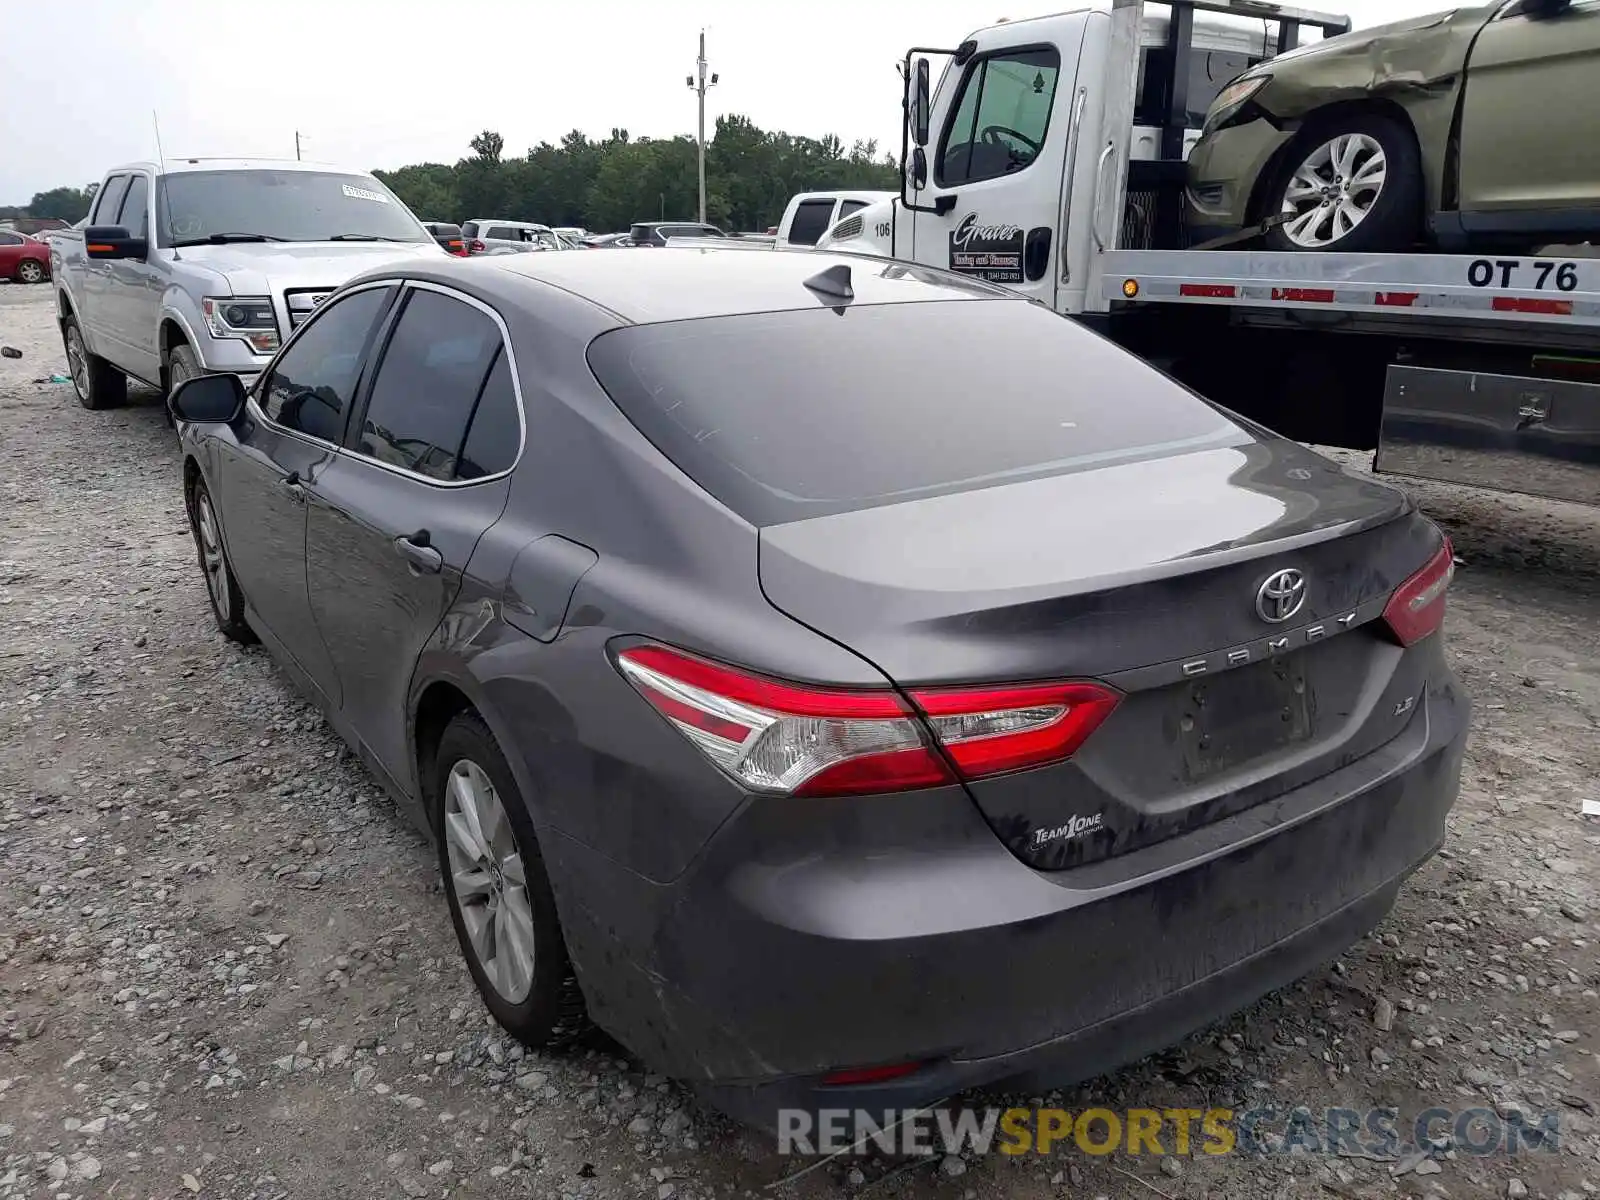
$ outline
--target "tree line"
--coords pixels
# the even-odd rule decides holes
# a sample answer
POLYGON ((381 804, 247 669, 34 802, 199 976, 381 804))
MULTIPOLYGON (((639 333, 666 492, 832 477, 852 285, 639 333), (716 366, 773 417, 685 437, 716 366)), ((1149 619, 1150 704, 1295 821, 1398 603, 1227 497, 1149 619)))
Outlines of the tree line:
MULTIPOLYGON (((540 143, 522 156, 506 157, 503 136, 487 129, 470 140, 470 154, 453 164, 425 163, 374 172, 420 219, 462 222, 479 216, 585 227, 597 231, 625 230, 633 221, 696 218, 698 205, 696 140, 685 135, 667 139, 631 138, 626 130, 614 129, 608 137, 598 141, 575 129, 556 144, 540 143)), ((777 223, 789 198, 796 192, 847 189, 892 190, 898 186, 897 165, 868 139, 848 146, 833 135, 815 138, 762 130, 744 116, 719 117, 706 149, 707 220, 731 231, 760 231, 777 223)), ((87 214, 96 184, 85 189, 62 187, 36 194, 24 209, 0 208, 0 216, 56 217, 73 223, 87 214)))

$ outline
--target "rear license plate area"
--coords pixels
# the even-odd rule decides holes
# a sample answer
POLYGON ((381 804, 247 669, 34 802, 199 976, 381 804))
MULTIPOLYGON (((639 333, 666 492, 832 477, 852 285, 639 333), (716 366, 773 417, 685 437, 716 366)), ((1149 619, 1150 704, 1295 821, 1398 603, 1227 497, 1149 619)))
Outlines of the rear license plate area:
POLYGON ((1187 777, 1196 781, 1248 764, 1281 749, 1310 739, 1312 732, 1313 690, 1305 654, 1254 664, 1211 677, 1190 681, 1185 687, 1178 724, 1179 738, 1187 777))

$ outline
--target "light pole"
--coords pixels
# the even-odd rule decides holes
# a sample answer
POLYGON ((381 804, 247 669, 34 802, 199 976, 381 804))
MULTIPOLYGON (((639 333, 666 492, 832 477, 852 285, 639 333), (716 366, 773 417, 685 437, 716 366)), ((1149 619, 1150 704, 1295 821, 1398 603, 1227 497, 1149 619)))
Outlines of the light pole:
POLYGON ((715 73, 711 73, 708 80, 704 29, 699 34, 699 53, 697 61, 697 77, 693 76, 687 78, 687 85, 697 92, 698 104, 697 148, 698 186, 698 220, 703 225, 706 221, 705 148, 705 95, 708 88, 717 84, 719 76, 715 73))

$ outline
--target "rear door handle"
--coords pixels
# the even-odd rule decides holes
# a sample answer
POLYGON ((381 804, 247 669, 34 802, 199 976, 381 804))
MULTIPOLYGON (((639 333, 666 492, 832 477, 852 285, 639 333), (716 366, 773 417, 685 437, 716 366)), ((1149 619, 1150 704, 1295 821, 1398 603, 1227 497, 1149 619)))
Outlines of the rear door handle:
POLYGON ((443 557, 439 551, 431 546, 431 539, 427 530, 420 530, 414 535, 397 537, 394 544, 398 553, 405 558, 413 569, 422 573, 436 574, 442 569, 443 557))

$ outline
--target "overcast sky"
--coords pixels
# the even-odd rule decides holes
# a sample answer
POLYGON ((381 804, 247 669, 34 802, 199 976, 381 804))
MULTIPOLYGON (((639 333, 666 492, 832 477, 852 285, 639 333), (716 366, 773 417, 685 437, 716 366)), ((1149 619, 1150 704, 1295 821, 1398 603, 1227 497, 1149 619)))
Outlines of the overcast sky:
MULTIPOLYGON (((298 128, 306 157, 365 169, 459 159, 471 136, 488 127, 503 134, 508 156, 577 128, 598 137, 619 126, 639 137, 694 132, 695 102, 684 78, 693 72, 698 29, 707 28, 708 58, 722 80, 708 95, 708 130, 718 113, 742 112, 764 128, 899 143, 899 83, 892 66, 910 44, 953 45, 976 27, 1073 8, 1072 0, 590 0, 571 4, 509 0, 288 0, 235 4, 204 0, 91 0, 33 5, 4 0, 7 30, 0 40, 0 203, 24 204, 35 192, 64 184, 83 186, 120 161, 154 157, 153 109, 166 155, 292 157, 298 128)), ((1357 26, 1450 7, 1437 0, 1299 0, 1302 6, 1349 13, 1357 26)))

